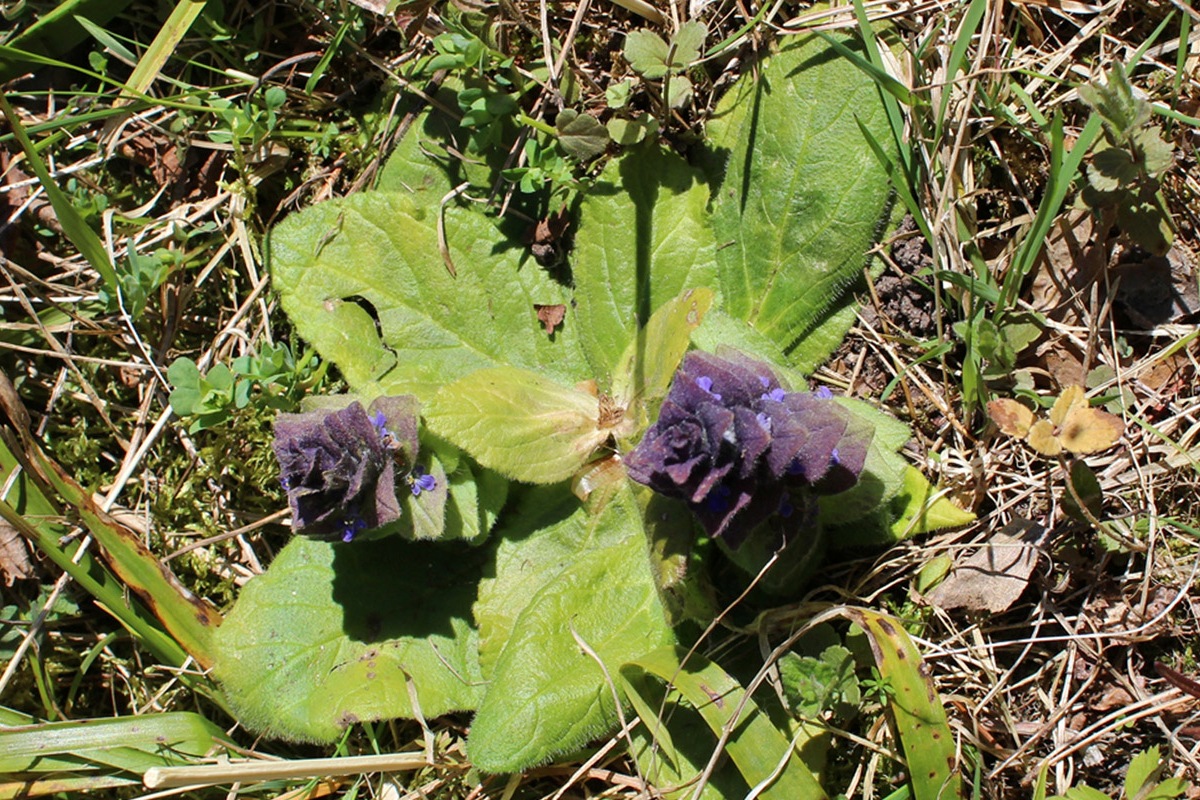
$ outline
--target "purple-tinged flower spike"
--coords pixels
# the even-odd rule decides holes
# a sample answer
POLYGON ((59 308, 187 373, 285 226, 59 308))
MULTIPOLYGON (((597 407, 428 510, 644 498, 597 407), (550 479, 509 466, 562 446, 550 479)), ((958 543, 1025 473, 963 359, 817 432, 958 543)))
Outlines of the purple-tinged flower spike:
POLYGON ((372 403, 368 412, 357 400, 340 409, 311 411, 295 414, 282 413, 276 418, 274 450, 281 468, 281 483, 287 491, 294 532, 320 539, 349 542, 362 532, 399 520, 401 511, 397 495, 397 464, 413 465, 417 454, 417 405, 414 397, 382 397, 372 403))
POLYGON ((783 389, 768 366, 735 353, 721 357, 701 352, 687 353, 656 420, 637 447, 624 458, 628 476, 660 493, 685 499, 709 534, 735 548, 753 528, 795 505, 789 498, 802 502, 796 492, 837 493, 855 484, 865 461, 868 440, 856 431, 853 418, 827 394, 790 393, 783 389))

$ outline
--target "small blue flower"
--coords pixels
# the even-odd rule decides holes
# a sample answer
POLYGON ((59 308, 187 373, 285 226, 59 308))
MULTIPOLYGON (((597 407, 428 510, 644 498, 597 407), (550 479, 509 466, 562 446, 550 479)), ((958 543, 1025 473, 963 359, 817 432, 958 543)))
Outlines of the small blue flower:
POLYGON ((699 376, 696 380, 696 384, 705 392, 710 395, 716 400, 720 401, 722 398, 721 394, 714 392, 712 389, 714 383, 712 378, 708 376, 699 376))
POLYGON ((419 497, 422 492, 432 492, 437 486, 437 482, 435 478, 424 470, 420 465, 415 465, 407 479, 414 497, 419 497))
POLYGON ((833 399, 833 394, 829 387, 821 384, 814 392, 815 396, 821 399, 833 399))
POLYGON ((765 401, 779 402, 783 402, 787 393, 781 387, 777 387, 767 392, 762 394, 761 399, 765 401))
POLYGON ((365 520, 360 516, 356 516, 343 522, 341 540, 345 543, 351 542, 357 534, 365 530, 367 526, 365 520))

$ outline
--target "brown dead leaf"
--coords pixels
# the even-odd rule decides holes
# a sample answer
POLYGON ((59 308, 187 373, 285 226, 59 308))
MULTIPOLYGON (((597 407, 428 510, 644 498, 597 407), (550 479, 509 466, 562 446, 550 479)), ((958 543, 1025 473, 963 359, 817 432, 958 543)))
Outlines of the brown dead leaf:
POLYGON ((987 413, 992 420, 1005 435, 1021 438, 1028 436, 1031 427, 1034 423, 1034 416, 1032 411, 1018 401, 1010 399, 999 399, 987 402, 987 413))
POLYGON ((543 305, 541 304, 533 304, 537 318, 543 325, 547 334, 552 335, 557 327, 564 322, 565 316, 566 306, 562 304, 543 305))
POLYGON ((118 151, 123 156, 148 169, 156 182, 160 185, 170 185, 179 183, 184 177, 182 166, 180 162, 178 148, 166 137, 146 130, 123 142, 118 151))
POLYGON ((1015 400, 1007 399, 994 400, 987 404, 988 415, 1004 434, 1024 439, 1030 447, 1042 455, 1053 457, 1066 451, 1078 455, 1100 452, 1114 445, 1124 432, 1124 423, 1122 419, 1099 409, 1090 408, 1082 386, 1071 385, 1063 388, 1047 418, 1035 419, 1033 412, 1015 400))
POLYGON ((532 226, 526 234, 526 240, 529 244, 531 251, 540 264, 546 265, 554 262, 558 254, 558 244, 568 229, 570 222, 570 214, 567 206, 563 206, 558 212, 552 213, 532 226))
POLYGON ((963 608, 973 611, 984 611, 995 614, 1004 612, 1013 605, 1024 591, 1037 564, 1046 529, 1032 521, 1016 519, 998 531, 976 552, 957 563, 948 577, 926 596, 930 603, 945 610, 963 608))
POLYGON ((0 573, 3 573, 5 586, 11 587, 16 580, 29 579, 35 577, 34 567, 30 560, 28 546, 25 540, 16 529, 4 520, 0 520, 0 573))
POLYGON ((1091 710, 1098 712, 1105 712, 1120 708, 1126 707, 1133 704, 1134 698, 1130 693, 1120 686, 1109 686, 1100 697, 1091 702, 1091 710))
POLYGON ((1030 290, 1032 307, 1053 320, 1070 324, 1083 324, 1088 297, 1084 291, 1103 273, 1108 261, 1104 242, 1093 242, 1096 233, 1090 212, 1085 209, 1067 211, 1055 222, 1040 256, 1033 269, 1033 280, 1030 290))
POLYGON ((1164 256, 1154 256, 1133 248, 1118 252, 1116 265, 1112 270, 1112 277, 1119 280, 1115 297, 1116 303, 1137 326, 1148 329, 1167 324, 1186 324, 1194 320, 1200 312, 1200 291, 1197 287, 1198 259, 1183 245, 1176 242, 1164 256))

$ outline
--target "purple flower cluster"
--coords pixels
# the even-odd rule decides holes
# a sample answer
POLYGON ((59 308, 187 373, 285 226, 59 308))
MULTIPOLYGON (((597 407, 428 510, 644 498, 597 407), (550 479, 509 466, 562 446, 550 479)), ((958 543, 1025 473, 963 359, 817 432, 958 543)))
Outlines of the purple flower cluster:
POLYGON ((320 539, 350 541, 362 532, 399 520, 401 511, 397 495, 398 479, 408 485, 414 497, 437 486, 434 478, 415 465, 418 449, 418 405, 414 397, 397 396, 377 398, 366 410, 358 400, 336 410, 316 410, 296 414, 280 413, 275 423, 274 451, 281 468, 281 481, 288 495, 294 532, 320 539))
POLYGON ((629 477, 663 494, 685 499, 709 534, 736 548, 752 530, 776 514, 788 517, 806 493, 833 494, 854 486, 865 461, 868 443, 852 431, 851 416, 824 391, 803 394, 785 391, 768 365, 731 352, 725 358, 693 350, 684 357, 656 422, 624 460, 629 477))

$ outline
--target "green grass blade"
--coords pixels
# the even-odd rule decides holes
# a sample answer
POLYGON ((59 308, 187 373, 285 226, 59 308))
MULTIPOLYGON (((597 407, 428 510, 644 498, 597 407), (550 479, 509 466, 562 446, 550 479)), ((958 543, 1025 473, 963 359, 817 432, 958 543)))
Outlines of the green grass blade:
POLYGON ((879 672, 892 688, 888 699, 897 734, 907 761, 914 800, 949 800, 966 797, 956 757, 956 744, 948 723, 945 710, 932 682, 921 670, 921 657, 909 636, 895 620, 867 609, 849 608, 842 613, 867 633, 879 672))
MULTIPOLYGON (((176 49, 192 25, 206 6, 207 0, 180 0, 139 61, 130 76, 127 85, 129 91, 135 97, 144 95, 160 72, 167 60, 176 49)), ((127 102, 129 98, 123 97, 117 103, 127 102)))
POLYGON ((950 89, 965 60, 966 52, 977 30, 987 7, 987 0, 972 0, 959 29, 946 66, 946 78, 947 84, 944 88, 935 121, 933 142, 939 143, 944 129, 947 108, 952 95, 950 89))
POLYGON ((65 234, 101 277, 112 292, 119 292, 119 283, 115 269, 98 235, 86 222, 52 177, 47 167, 6 98, 0 95, 0 107, 25 155, 28 163, 45 190, 65 234))
POLYGON ((212 632, 221 622, 220 613, 207 601, 190 593, 161 562, 145 546, 134 532, 117 522, 97 505, 90 494, 71 478, 62 468, 39 451, 33 449, 31 456, 37 460, 36 467, 67 505, 72 506, 105 552, 112 569, 146 605, 178 643, 205 669, 213 665, 212 632))
MULTIPOLYGON (((703 718, 750 787, 757 787, 773 778, 757 796, 766 800, 821 800, 827 796, 809 766, 802 762, 789 739, 751 699, 738 682, 709 660, 676 647, 664 647, 622 666, 620 671, 627 693, 653 697, 655 693, 649 682, 662 681, 679 693, 703 718)), ((642 721, 652 732, 662 724, 654 715, 642 721)))
POLYGON ((1101 130, 1101 120, 1098 115, 1093 113, 1079 134, 1075 144, 1069 152, 1064 153, 1064 141, 1061 115, 1056 114, 1051 126, 1051 163, 1045 191, 1031 227, 1021 241, 1003 284, 1001 310, 1012 307, 1015 303, 1021 286, 1037 260, 1046 239, 1084 158, 1101 130))
POLYGON ((202 757, 224 738, 223 731, 200 715, 190 712, 169 712, 131 717, 54 722, 0 728, 0 773, 46 772, 62 768, 62 764, 76 761, 82 766, 108 766, 134 772, 142 772, 152 767, 189 763, 187 756, 202 757))
POLYGON ((129 49, 120 41, 101 26, 82 16, 75 19, 95 40, 120 58, 130 63, 136 63, 138 59, 135 53, 129 49))
POLYGON ((96 775, 78 775, 67 773, 57 773, 43 776, 38 774, 25 775, 17 774, 7 774, 0 778, 0 800, 26 800, 27 798, 48 796, 73 797, 81 797, 100 790, 121 787, 141 787, 142 782, 139 777, 118 774, 96 775))
POLYGON ((61 514, 29 476, 4 440, 0 438, 0 473, 6 482, 15 470, 20 470, 7 497, 0 502, 0 516, 36 546, 143 642, 156 657, 173 666, 181 666, 187 659, 187 654, 172 637, 165 633, 149 612, 139 602, 126 600, 124 586, 88 552, 78 554, 78 542, 59 545, 68 530, 60 524, 61 514))
POLYGON ((41 55, 64 55, 86 39, 87 33, 78 21, 78 17, 88 17, 102 24, 117 16, 130 4, 131 0, 65 0, 51 10, 44 13, 28 28, 6 43, 14 48, 0 55, 0 82, 5 82, 21 73, 31 64, 37 62, 22 55, 22 50, 41 55))

